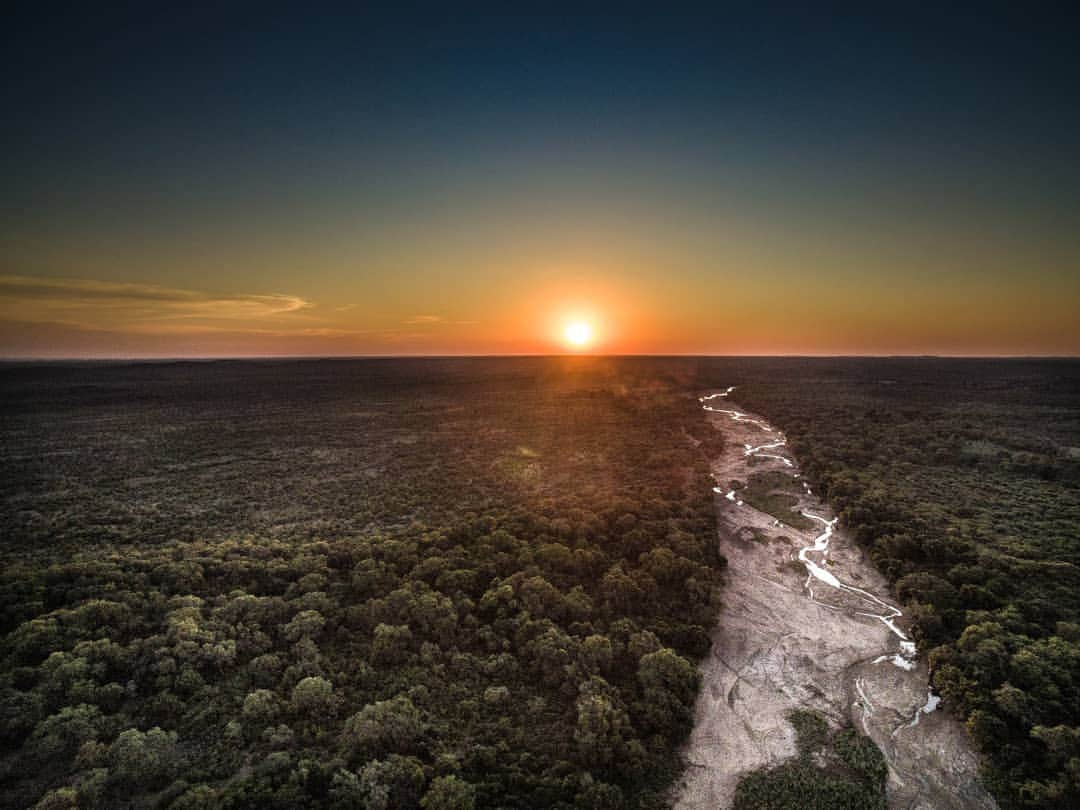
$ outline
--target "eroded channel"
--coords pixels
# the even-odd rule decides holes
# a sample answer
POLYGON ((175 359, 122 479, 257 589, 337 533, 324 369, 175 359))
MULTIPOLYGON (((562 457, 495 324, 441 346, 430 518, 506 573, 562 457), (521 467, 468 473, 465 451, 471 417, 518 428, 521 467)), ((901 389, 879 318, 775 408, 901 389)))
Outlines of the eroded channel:
POLYGON ((695 725, 684 754, 687 768, 674 796, 676 808, 729 808, 739 779, 750 770, 777 765, 796 754, 794 732, 786 718, 789 712, 800 707, 818 711, 836 727, 852 723, 879 745, 890 767, 887 789, 890 808, 995 808, 995 803, 978 782, 978 761, 961 724, 938 709, 939 699, 928 690, 928 670, 907 632, 902 611, 888 599, 888 585, 801 476, 796 459, 788 452, 785 436, 765 420, 734 407, 731 388, 700 397, 714 428, 724 433, 724 452, 712 463, 719 535, 728 566, 723 613, 714 632, 712 651, 702 664, 703 685, 696 708, 695 725))

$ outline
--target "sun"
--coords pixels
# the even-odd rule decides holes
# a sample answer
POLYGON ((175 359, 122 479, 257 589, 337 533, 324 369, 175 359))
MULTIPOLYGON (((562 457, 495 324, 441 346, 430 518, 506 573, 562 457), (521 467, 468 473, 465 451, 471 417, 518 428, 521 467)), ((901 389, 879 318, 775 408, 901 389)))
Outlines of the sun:
POLYGON ((588 323, 581 321, 575 321, 566 326, 564 332, 564 337, 567 343, 573 348, 583 348, 590 344, 593 337, 593 331, 591 327, 588 323))

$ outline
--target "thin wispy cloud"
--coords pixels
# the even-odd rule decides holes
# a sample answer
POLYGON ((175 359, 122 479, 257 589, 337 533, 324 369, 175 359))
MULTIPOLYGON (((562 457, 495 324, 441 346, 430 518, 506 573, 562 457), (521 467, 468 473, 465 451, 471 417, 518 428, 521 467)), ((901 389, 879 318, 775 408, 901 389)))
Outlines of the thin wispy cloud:
POLYGON ((479 322, 474 320, 450 320, 441 315, 429 314, 411 315, 402 322, 405 325, 426 325, 430 326, 441 325, 473 325, 479 322))
POLYGON ((422 340, 427 339, 431 337, 431 333, 422 331, 408 331, 382 330, 375 334, 380 341, 387 343, 397 343, 422 340))
POLYGON ((425 314, 418 315, 413 315, 405 319, 403 323, 407 325, 420 325, 425 324, 430 325, 444 323, 444 319, 441 315, 425 314))
MULTIPOLYGON (((42 278, 15 275, 0 276, 0 315, 6 319, 31 323, 59 323, 78 328, 157 332, 228 329, 293 319, 300 313, 311 308, 312 304, 299 296, 282 294, 218 294, 204 291, 133 283, 122 283, 89 279, 42 278)), ((311 327, 309 323, 297 326, 311 327)))

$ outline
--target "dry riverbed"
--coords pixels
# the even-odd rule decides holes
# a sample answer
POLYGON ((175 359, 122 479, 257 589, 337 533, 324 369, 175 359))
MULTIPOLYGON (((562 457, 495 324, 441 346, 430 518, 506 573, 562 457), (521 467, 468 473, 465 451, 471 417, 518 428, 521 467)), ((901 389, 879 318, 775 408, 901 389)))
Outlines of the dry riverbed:
POLYGON ((725 435, 725 452, 713 461, 719 536, 728 565, 723 612, 714 634, 712 651, 702 664, 703 685, 696 708, 695 726, 684 754, 686 769, 674 795, 676 808, 729 808, 739 779, 749 771, 778 764, 795 755, 795 733, 786 718, 790 711, 801 708, 819 711, 835 728, 850 723, 874 740, 889 762, 888 801, 895 808, 994 808, 994 802, 977 781, 978 762, 961 724, 937 708, 937 698, 928 692, 928 671, 907 635, 903 616, 890 600, 887 583, 805 483, 780 431, 728 401, 732 389, 702 397, 708 420, 725 435))

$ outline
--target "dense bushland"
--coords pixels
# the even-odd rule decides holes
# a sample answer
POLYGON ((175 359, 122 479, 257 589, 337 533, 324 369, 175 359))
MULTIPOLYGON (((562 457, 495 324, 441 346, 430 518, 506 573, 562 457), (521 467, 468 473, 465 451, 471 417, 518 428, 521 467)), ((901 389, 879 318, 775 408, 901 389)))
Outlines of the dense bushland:
POLYGON ((675 774, 698 685, 695 662, 708 648, 723 560, 716 551, 710 482, 697 436, 706 430, 693 394, 652 368, 634 371, 589 361, 477 364, 429 363, 240 364, 199 367, 102 367, 8 371, 4 476, 7 541, 3 553, 0 802, 9 807, 289 808, 655 807, 675 774))
MULTIPOLYGON (((669 359, 606 361, 538 359, 12 367, 0 369, 0 477, 2 669, 0 673, 0 797, 5 806, 82 807, 407 806, 656 806, 672 776, 697 685, 693 661, 707 649, 719 568, 704 459, 717 449, 690 394, 736 383, 735 401, 784 428, 806 473, 893 582, 946 706, 964 719, 988 761, 988 783, 1004 807, 1072 807, 1080 803, 1080 613, 1080 363, 1060 361, 669 359)), ((743 799, 853 790, 847 765, 815 775, 795 764, 748 780, 743 799)))

